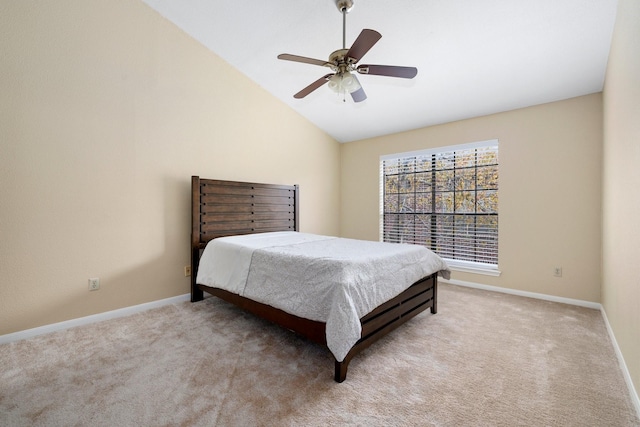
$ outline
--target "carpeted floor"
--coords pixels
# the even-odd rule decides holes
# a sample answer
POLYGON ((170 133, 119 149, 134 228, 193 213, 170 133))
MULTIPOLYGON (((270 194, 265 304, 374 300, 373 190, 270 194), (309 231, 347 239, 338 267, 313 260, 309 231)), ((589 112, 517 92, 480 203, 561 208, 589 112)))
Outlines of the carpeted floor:
POLYGON ((599 311, 532 299, 448 285, 440 285, 439 314, 421 314, 355 358, 350 365, 347 380, 341 384, 333 382, 333 361, 328 351, 213 298, 194 304, 185 302, 118 319, 58 332, 0 346, 0 426, 150 426, 173 425, 219 426, 346 426, 640 426, 599 311))

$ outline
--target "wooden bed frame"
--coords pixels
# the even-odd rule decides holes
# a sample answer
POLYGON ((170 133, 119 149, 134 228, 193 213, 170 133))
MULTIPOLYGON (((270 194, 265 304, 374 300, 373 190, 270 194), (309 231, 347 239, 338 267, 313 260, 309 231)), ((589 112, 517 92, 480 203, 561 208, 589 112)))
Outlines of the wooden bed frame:
MULTIPOLYGON (((297 185, 292 186, 203 179, 193 175, 192 180, 192 235, 191 239, 192 259, 191 302, 203 300, 205 291, 256 315, 293 331, 313 341, 326 346, 325 323, 302 318, 224 290, 195 283, 202 250, 211 239, 224 236, 277 231, 299 231, 299 189, 297 185)), ((378 307, 361 319, 362 329, 361 339, 354 345, 342 362, 335 361, 335 381, 342 382, 346 379, 348 364, 354 356, 388 333, 429 307, 434 315, 437 311, 437 272, 418 281, 398 296, 378 307)))

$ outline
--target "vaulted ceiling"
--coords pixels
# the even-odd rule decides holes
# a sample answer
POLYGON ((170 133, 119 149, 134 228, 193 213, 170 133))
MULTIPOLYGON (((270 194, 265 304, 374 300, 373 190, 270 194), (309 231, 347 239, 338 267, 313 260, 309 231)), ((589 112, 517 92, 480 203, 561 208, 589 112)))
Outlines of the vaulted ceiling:
POLYGON ((346 48, 350 47, 364 28, 377 30, 383 36, 361 60, 360 64, 400 65, 417 67, 418 75, 411 80, 371 75, 357 75, 368 97, 357 104, 349 97, 344 100, 325 85, 302 99, 294 99, 292 95, 332 70, 320 66, 276 59, 278 54, 286 53, 324 60, 334 51, 343 47, 343 17, 333 0, 180 0, 142 0, 251 79, 339 141, 346 142, 550 102, 602 91, 618 0, 358 0, 346 18, 346 48))

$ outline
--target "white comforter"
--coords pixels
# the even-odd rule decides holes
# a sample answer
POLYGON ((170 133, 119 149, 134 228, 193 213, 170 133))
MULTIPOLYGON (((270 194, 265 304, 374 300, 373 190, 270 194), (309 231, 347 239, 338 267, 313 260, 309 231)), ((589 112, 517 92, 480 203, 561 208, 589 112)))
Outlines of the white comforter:
POLYGON ((395 297, 419 279, 436 272, 449 279, 450 270, 440 257, 422 246, 365 241, 293 232, 276 232, 218 238, 209 242, 202 255, 196 280, 200 284, 221 288, 301 317, 326 323, 327 345, 338 361, 342 361, 361 335, 361 327, 359 319, 384 302, 395 297))

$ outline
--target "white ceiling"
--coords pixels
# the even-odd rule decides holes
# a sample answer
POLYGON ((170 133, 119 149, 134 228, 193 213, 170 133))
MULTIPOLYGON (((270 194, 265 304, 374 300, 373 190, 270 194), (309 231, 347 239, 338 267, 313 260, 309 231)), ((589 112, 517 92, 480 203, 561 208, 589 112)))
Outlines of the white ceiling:
POLYGON ((365 27, 382 33, 382 38, 358 63, 365 64, 416 66, 419 74, 412 80, 360 74, 359 79, 368 97, 366 101, 356 104, 348 97, 345 103, 325 85, 301 100, 294 99, 292 95, 329 72, 328 68, 276 59, 278 54, 285 53, 326 60, 333 51, 342 48, 342 16, 332 0, 142 0, 162 15, 340 142, 347 142, 594 93, 602 91, 618 0, 355 0, 355 7, 347 16, 347 49, 365 27))

